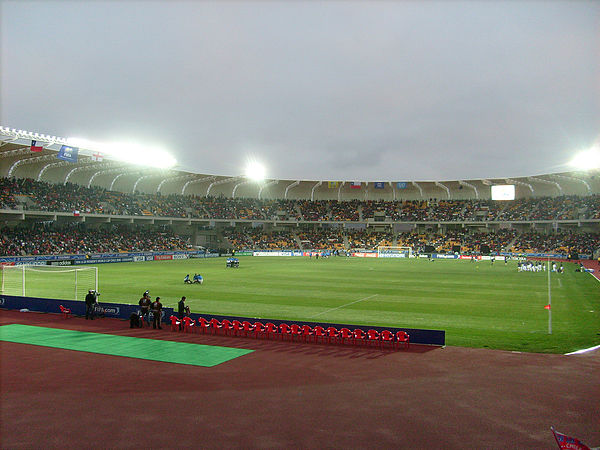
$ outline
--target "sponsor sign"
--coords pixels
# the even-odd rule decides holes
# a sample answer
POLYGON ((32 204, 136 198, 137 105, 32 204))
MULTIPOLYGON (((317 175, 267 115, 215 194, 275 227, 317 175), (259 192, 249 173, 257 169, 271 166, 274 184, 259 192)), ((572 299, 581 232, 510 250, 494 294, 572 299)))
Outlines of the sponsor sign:
MULTIPOLYGON (((309 253, 304 253, 300 251, 255 251, 254 253, 253 251, 253 256, 276 256, 283 257, 302 256, 306 254, 311 254, 309 253)), ((315 253, 317 252, 313 252, 313 254, 315 253)))
POLYGON ((54 266, 66 266, 73 265, 75 261, 71 260, 62 260, 60 261, 49 261, 48 264, 54 266))
POLYGON ((142 262, 146 260, 146 257, 144 256, 134 256, 133 258, 133 262, 142 262))
POLYGON ((253 256, 283 256, 279 253, 281 252, 275 252, 259 251, 255 251, 254 253, 253 251, 253 256))
POLYGON ((172 257, 172 259, 177 260, 189 259, 189 255, 185 254, 174 254, 172 257))
POLYGON ((458 257, 457 255, 447 254, 436 254, 432 256, 438 259, 457 259, 458 257))
POLYGON ((169 255, 156 255, 154 256, 154 260, 158 260, 156 261, 163 260, 171 260, 173 259, 173 255, 171 254, 167 254, 169 255))
POLYGON ((350 254, 352 255, 350 256, 357 257, 375 258, 379 257, 377 253, 363 252, 354 252, 350 254))
POLYGON ((109 263, 128 262, 132 262, 134 258, 130 257, 123 257, 121 258, 95 258, 84 260, 78 260, 74 261, 74 265, 91 264, 100 264, 109 263))
POLYGON ((391 254, 387 253, 382 253, 378 256, 381 258, 404 258, 408 256, 404 253, 391 254))
POLYGON ((96 314, 100 314, 106 316, 113 316, 118 317, 120 313, 120 307, 118 306, 103 306, 99 304, 97 304, 94 309, 96 314))

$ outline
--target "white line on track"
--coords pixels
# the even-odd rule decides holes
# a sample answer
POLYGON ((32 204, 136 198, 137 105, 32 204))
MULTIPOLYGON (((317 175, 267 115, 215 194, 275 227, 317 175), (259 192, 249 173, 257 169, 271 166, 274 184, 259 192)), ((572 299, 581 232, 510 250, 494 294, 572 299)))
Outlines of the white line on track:
POLYGON ((562 288, 562 283, 560 279, 558 279, 558 283, 560 288, 562 288))
POLYGON ((566 355, 572 355, 585 353, 591 351, 598 349, 600 349, 600 345, 599 345, 592 347, 565 354, 566 355))
POLYGON ((340 306, 326 310, 317 314, 312 316, 311 318, 313 318, 332 311, 351 305, 374 297, 378 296, 378 294, 376 294, 366 297, 360 299, 340 306))

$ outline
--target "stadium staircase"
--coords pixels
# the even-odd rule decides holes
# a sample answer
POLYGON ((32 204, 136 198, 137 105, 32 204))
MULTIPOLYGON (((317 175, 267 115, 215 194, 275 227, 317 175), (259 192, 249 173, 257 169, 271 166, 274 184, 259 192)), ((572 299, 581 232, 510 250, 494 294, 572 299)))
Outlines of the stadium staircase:
POLYGON ((346 234, 343 234, 343 240, 344 248, 346 249, 350 249, 350 243, 346 234))
POLYGON ((510 251, 513 247, 518 238, 518 236, 516 236, 513 240, 508 243, 502 250, 506 252, 506 251, 510 251))
POLYGON ((18 210, 29 209, 33 209, 31 208, 32 206, 34 210, 35 208, 35 202, 27 195, 14 195, 15 200, 18 204, 16 209, 18 210))
POLYGON ((293 235, 294 242, 295 242, 298 248, 302 250, 303 248, 301 241, 298 235, 294 232, 293 235))

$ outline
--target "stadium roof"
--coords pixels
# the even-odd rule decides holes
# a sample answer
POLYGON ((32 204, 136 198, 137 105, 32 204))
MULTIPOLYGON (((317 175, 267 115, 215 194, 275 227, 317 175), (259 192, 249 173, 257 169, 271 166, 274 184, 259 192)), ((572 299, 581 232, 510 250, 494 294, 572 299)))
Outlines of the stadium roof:
POLYGON ((54 136, 47 136, 21 130, 9 130, 0 126, 0 176, 25 177, 57 183, 75 182, 89 187, 100 186, 110 190, 207 195, 224 195, 228 197, 285 198, 330 199, 346 200, 353 199, 411 199, 428 198, 453 199, 466 198, 483 199, 490 198, 491 185, 509 184, 517 186, 517 197, 569 195, 587 195, 600 193, 600 170, 541 174, 537 176, 498 178, 494 179, 480 178, 430 181, 425 180, 385 182, 366 180, 358 182, 323 180, 268 179, 259 181, 241 175, 233 177, 219 174, 205 174, 179 170, 151 168, 117 159, 114 155, 107 155, 98 160, 98 151, 80 148, 74 160, 60 158, 60 149, 67 140, 54 136), (31 145, 35 137, 37 149, 31 145), (290 190, 295 191, 288 197, 290 190))

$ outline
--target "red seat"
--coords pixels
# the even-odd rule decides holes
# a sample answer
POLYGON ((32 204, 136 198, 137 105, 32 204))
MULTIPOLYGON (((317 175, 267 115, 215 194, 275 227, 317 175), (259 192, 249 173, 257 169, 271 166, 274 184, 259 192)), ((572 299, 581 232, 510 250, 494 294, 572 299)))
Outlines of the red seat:
POLYGON ((295 340, 295 336, 300 336, 302 332, 301 329, 300 325, 293 323, 290 328, 290 332, 291 340, 293 341, 295 340))
POLYGON ((301 328, 301 333, 304 342, 308 342, 309 338, 313 333, 313 332, 312 328, 308 325, 303 325, 301 328))
POLYGON ((344 344, 345 344, 346 339, 350 340, 351 339, 354 337, 352 332, 347 328, 341 328, 340 331, 339 338, 341 343, 344 344))
POLYGON ((326 334, 325 329, 321 326, 317 326, 315 327, 314 328, 313 333, 315 337, 315 344, 316 342, 317 344, 320 337, 322 341, 324 341, 326 334))
POLYGON ((171 331, 179 331, 179 326, 181 323, 181 322, 176 316, 172 315, 170 316, 171 326, 171 331))
POLYGON ((380 333, 377 331, 373 329, 369 329, 367 332, 367 343, 370 345, 371 342, 375 342, 376 344, 381 345, 380 337, 380 333))
POLYGON ((268 339, 269 339, 271 334, 276 334, 277 332, 277 326, 274 324, 270 322, 265 325, 265 334, 267 338, 268 339))
POLYGON ((197 320, 197 329, 200 330, 204 334, 206 329, 210 327, 208 320, 202 317, 199 317, 197 320))
POLYGON ((237 335, 241 334, 242 328, 242 323, 238 320, 233 320, 232 325, 232 329, 233 335, 237 336, 237 335))
POLYGON ((231 321, 230 321, 227 319, 223 319, 221 322, 221 329, 224 330, 224 335, 228 335, 231 334, 233 328, 232 325, 231 321))
POLYGON ((395 346, 395 338, 393 333, 388 330, 383 330, 380 335, 381 345, 382 349, 386 342, 390 344, 390 348, 394 348, 395 346))
POLYGON ((195 326, 196 324, 194 320, 187 316, 182 319, 184 323, 184 332, 195 332, 195 326))
POLYGON ((245 336, 247 337, 249 333, 253 331, 253 327, 251 323, 247 321, 243 321, 242 324, 242 331, 243 331, 245 336))
POLYGON ((361 341, 361 346, 364 341, 365 343, 366 335, 362 329, 355 329, 353 332, 353 345, 355 345, 357 341, 361 341))
POLYGON ((289 336, 290 334, 290 327, 289 325, 285 323, 281 323, 278 328, 279 328, 279 332, 281 336, 281 340, 283 340, 284 336, 289 336))
POLYGON ((396 334, 396 346, 399 346, 401 342, 402 343, 404 344, 405 349, 409 349, 409 343, 410 335, 403 331, 398 331, 396 334))
POLYGON ((218 330, 219 329, 221 325, 219 321, 215 318, 212 318, 209 322, 209 326, 212 330, 213 334, 217 334, 218 330))
POLYGON ((330 344, 333 338, 335 344, 335 342, 337 342, 339 334, 338 330, 334 327, 328 327, 326 330, 328 344, 330 344))
POLYGON ((61 313, 61 317, 64 319, 68 319, 70 316, 71 318, 72 313, 71 309, 67 308, 62 305, 59 305, 59 306, 61 313))
POLYGON ((257 321, 251 326, 253 326, 254 336, 256 339, 264 332, 265 328, 263 324, 261 322, 257 321))

